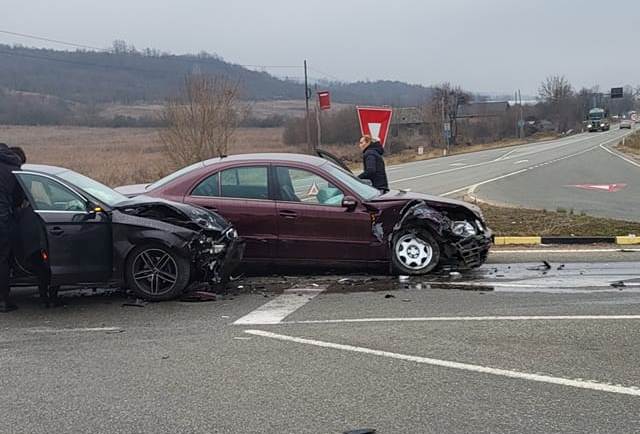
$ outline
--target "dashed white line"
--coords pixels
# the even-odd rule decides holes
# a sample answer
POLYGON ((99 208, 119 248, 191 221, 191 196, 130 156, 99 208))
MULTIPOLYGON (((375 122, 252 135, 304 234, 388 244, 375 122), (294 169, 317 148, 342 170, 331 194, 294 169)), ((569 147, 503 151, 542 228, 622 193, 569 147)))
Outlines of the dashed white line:
POLYGON ((427 365, 510 378, 577 388, 640 397, 640 388, 606 384, 594 381, 564 378, 547 375, 527 373, 513 370, 501 369, 472 364, 403 354, 329 342, 284 335, 258 330, 245 330, 247 334, 283 341, 337 350, 381 357, 427 365))
POLYGON ((273 300, 235 321, 233 324, 238 325, 260 325, 277 324, 294 312, 312 300, 319 294, 324 291, 323 287, 314 288, 292 289, 287 291, 273 300))
POLYGON ((122 329, 118 327, 93 327, 89 328, 62 328, 58 329, 54 328, 39 328, 29 329, 28 332, 33 333, 66 333, 89 332, 100 332, 121 331, 122 329))

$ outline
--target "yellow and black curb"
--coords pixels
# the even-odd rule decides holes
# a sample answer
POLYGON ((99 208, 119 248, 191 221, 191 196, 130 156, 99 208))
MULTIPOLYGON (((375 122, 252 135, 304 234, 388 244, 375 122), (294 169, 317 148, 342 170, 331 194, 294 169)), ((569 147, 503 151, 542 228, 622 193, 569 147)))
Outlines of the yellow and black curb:
POLYGON ((494 236, 493 241, 495 246, 522 245, 560 244, 606 244, 629 245, 640 245, 640 236, 629 235, 627 236, 597 237, 581 236, 568 236, 564 237, 552 236, 494 236))

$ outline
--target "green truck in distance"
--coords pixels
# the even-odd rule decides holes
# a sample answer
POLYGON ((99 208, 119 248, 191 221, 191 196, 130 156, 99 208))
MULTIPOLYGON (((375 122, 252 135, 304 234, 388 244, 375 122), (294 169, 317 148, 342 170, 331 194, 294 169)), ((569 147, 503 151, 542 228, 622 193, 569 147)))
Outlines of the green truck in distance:
POLYGON ((588 123, 587 127, 589 132, 606 131, 610 130, 610 123, 605 110, 601 108, 594 108, 589 111, 589 116, 588 123))

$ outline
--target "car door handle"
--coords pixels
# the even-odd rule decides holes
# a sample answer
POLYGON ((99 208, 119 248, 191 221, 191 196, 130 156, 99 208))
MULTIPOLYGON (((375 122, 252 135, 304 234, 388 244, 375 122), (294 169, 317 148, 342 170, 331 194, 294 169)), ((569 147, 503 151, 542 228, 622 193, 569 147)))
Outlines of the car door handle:
POLYGON ((64 230, 62 228, 58 227, 54 227, 49 231, 49 233, 55 236, 59 236, 63 234, 64 234, 64 230))
POLYGON ((280 212, 280 216, 287 219, 293 219, 297 218, 297 214, 295 211, 285 210, 281 210, 280 212))

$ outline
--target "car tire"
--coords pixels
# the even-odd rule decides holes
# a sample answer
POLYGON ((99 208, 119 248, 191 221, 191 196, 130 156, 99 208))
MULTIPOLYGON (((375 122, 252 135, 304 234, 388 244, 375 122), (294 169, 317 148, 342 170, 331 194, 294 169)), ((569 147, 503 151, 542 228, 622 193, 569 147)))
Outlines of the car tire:
POLYGON ((438 266, 440 259, 440 247, 438 243, 429 231, 421 228, 409 228, 399 231, 393 238, 391 248, 391 253, 393 268, 395 272, 404 275, 422 275, 427 274, 432 271, 438 266))
POLYGON ((128 257, 126 267, 126 282, 135 295, 148 301, 161 301, 173 299, 182 294, 190 281, 191 269, 189 261, 173 250, 163 245, 154 243, 147 243, 134 248, 128 257))

